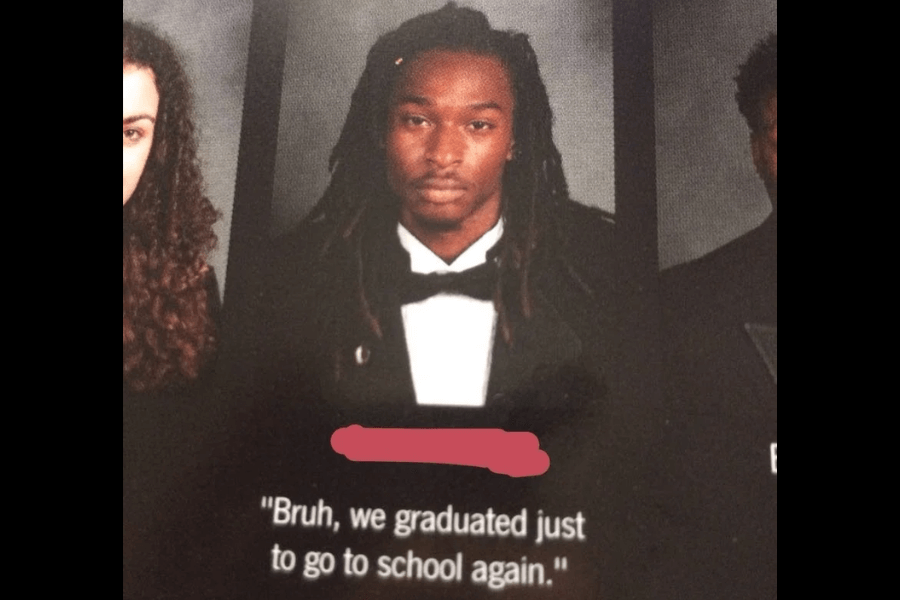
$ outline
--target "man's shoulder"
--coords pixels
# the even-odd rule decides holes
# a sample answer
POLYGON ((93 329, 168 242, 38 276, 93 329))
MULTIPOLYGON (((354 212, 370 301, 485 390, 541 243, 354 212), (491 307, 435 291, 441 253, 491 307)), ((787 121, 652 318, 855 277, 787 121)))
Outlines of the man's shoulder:
POLYGON ((561 248, 567 255, 567 259, 580 263, 594 264, 598 262, 611 262, 614 255, 614 240, 615 223, 613 215, 601 209, 584 205, 573 201, 568 201, 562 205, 559 214, 558 224, 562 241, 561 248))
POLYGON ((710 253, 690 262, 679 265, 662 272, 660 282, 660 292, 664 310, 669 315, 683 313, 701 316, 713 313, 725 314, 730 311, 769 312, 769 306, 774 312, 777 301, 777 221, 771 217, 761 225, 710 253))
POLYGON ((614 221, 611 214, 600 209, 569 201, 560 206, 556 214, 557 239, 544 255, 546 268, 542 269, 542 276, 538 279, 550 295, 562 294, 565 290, 574 289, 585 291, 598 302, 615 288, 615 256, 614 221))
POLYGON ((756 227, 716 249, 696 259, 673 267, 664 273, 674 275, 682 275, 693 272, 714 271, 719 271, 730 265, 734 265, 736 260, 739 264, 745 264, 767 258, 777 253, 777 220, 771 217, 756 227))
POLYGON ((565 202, 561 205, 560 215, 563 223, 568 226, 583 232, 607 232, 611 234, 614 228, 615 222, 613 214, 599 208, 585 205, 575 201, 570 200, 565 202))

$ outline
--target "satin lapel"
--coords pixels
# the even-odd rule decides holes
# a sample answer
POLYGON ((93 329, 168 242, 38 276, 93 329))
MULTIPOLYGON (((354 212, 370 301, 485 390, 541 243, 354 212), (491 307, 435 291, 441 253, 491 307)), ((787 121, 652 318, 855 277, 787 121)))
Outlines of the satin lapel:
POLYGON ((527 320, 520 316, 513 321, 513 344, 506 344, 499 333, 495 337, 487 406, 492 411, 505 411, 510 428, 535 432, 546 431, 573 419, 582 419, 598 410, 603 411, 608 385, 607 374, 613 342, 612 309, 609 297, 611 291, 602 281, 589 291, 557 261, 535 264, 532 295, 534 309, 532 318, 527 320))
POLYGON ((369 230, 364 240, 365 246, 363 255, 367 257, 365 288, 371 311, 377 318, 382 332, 379 338, 361 318, 348 332, 345 350, 348 354, 344 363, 347 367, 338 389, 341 402, 370 417, 372 421, 390 423, 407 412, 415 403, 408 356, 400 311, 396 280, 399 273, 408 268, 408 256, 400 246, 392 227, 397 227, 395 223, 378 223, 369 230))
POLYGON ((541 292, 533 294, 534 313, 531 319, 518 318, 512 323, 513 337, 511 345, 506 343, 499 331, 495 334, 487 403, 490 408, 499 411, 504 405, 510 410, 522 408, 526 405, 551 405, 564 401, 567 390, 560 388, 553 389, 558 376, 561 372, 578 363, 582 354, 582 343, 580 338, 541 292))

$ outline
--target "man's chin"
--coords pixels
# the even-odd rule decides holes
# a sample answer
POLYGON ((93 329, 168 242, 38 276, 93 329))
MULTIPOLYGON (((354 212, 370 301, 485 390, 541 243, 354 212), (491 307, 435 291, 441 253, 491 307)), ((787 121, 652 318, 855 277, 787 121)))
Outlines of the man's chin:
POLYGON ((460 212, 459 207, 450 203, 441 204, 431 203, 421 203, 412 210, 408 211, 408 218, 421 228, 437 232, 448 232, 456 230, 460 228, 464 220, 463 216, 460 212))
POLYGON ((423 215, 415 215, 414 219, 420 228, 436 232, 449 232, 460 229, 461 223, 461 219, 454 215, 436 214, 425 214, 423 215))

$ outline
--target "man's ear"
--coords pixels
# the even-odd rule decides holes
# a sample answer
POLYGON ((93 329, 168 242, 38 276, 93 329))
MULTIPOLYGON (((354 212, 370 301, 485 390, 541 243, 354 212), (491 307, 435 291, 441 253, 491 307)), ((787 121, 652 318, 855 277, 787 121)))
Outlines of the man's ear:
POLYGON ((513 140, 510 144, 506 158, 507 161, 512 161, 515 156, 516 153, 515 148, 515 140, 513 140))

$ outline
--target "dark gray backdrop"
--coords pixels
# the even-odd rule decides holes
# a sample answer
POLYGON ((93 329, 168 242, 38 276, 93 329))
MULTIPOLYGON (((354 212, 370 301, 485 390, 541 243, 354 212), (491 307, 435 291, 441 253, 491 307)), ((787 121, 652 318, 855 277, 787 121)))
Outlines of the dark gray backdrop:
POLYGON ((198 129, 200 157, 207 195, 223 216, 214 227, 219 243, 208 260, 217 273, 220 293, 224 292, 232 213, 250 29, 252 0, 155 0, 151 2, 136 0, 123 0, 123 18, 153 25, 174 44, 182 59, 193 88, 195 103, 195 123, 198 129))
MULTIPOLYGON (((271 223, 271 235, 281 234, 297 223, 321 196, 328 182, 327 158, 339 135, 349 107, 351 94, 364 68, 366 53, 378 37, 415 15, 442 7, 446 0, 313 0, 292 3, 285 59, 271 223)), ((554 138, 560 151, 573 200, 614 211, 614 196, 611 1, 605 0, 462 0, 459 4, 484 11, 494 28, 513 29, 530 34, 554 112, 554 138)))
POLYGON ((749 146, 749 132, 734 100, 734 75, 756 41, 777 28, 777 0, 696 0, 692 2, 659 0, 654 9, 654 71, 655 79, 659 261, 662 268, 701 256, 758 225, 770 211, 771 206, 762 183, 755 172, 749 146))

